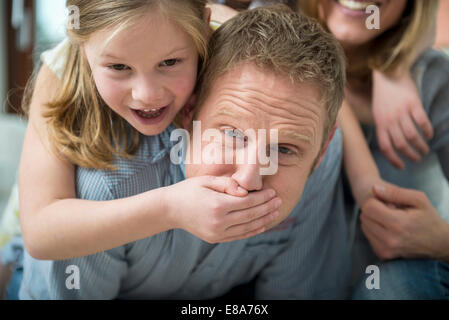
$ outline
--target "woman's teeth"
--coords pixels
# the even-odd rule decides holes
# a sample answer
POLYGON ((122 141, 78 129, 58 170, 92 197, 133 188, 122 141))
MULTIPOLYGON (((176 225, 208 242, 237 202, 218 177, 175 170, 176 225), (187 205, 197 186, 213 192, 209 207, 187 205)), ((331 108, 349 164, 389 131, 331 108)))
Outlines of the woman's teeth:
POLYGON ((352 10, 366 10, 367 7, 371 5, 377 5, 376 2, 365 2, 349 0, 338 0, 338 3, 344 7, 349 9, 352 10))
POLYGON ((164 108, 156 109, 137 110, 135 110, 138 115, 144 118, 149 118, 149 119, 158 117, 159 116, 160 116, 165 108, 164 106, 164 108))

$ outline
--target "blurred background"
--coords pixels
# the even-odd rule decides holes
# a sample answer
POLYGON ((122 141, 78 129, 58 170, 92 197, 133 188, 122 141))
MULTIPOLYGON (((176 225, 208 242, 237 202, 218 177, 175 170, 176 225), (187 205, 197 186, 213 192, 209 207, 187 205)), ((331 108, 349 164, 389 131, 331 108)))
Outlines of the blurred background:
POLYGON ((34 68, 39 67, 39 54, 55 45, 65 36, 64 26, 68 14, 65 9, 65 0, 0 0, 0 7, 0 147, 0 216, 7 202, 16 174, 26 122, 21 115, 20 107, 23 89, 34 68))
MULTIPOLYGON (((65 35, 64 26, 68 13, 65 9, 65 0, 0 0, 0 148, 0 217, 9 196, 16 174, 26 122, 24 118, 20 116, 20 105, 23 89, 34 69, 39 67, 39 57, 42 52, 58 43, 65 35)), ((436 46, 440 48, 449 48, 449 0, 441 0, 437 28, 436 46)), ((226 0, 219 0, 220 3, 226 3, 226 0)), ((244 1, 248 7, 250 1, 244 1)))

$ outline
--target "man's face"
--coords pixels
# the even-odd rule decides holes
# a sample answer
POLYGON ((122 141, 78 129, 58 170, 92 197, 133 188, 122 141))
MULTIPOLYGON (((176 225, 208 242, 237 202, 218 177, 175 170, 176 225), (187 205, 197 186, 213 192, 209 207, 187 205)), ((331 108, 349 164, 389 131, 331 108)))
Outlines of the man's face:
MULTIPOLYGON (((226 149, 232 148, 236 155, 232 164, 210 164, 186 164, 186 174, 188 178, 202 175, 225 176, 234 178, 242 188, 252 191, 273 188, 282 200, 279 218, 268 227, 274 226, 286 218, 300 199, 305 183, 320 152, 324 129, 325 109, 320 103, 319 89, 309 84, 292 83, 288 78, 264 71, 250 63, 244 63, 221 77, 215 82, 208 97, 205 101, 195 120, 201 122, 202 133, 209 129, 218 130, 223 137, 221 143, 214 140, 202 141, 202 159, 207 158, 211 150, 222 151, 223 157, 226 149), (276 174, 263 176, 260 169, 267 166, 262 165, 257 154, 262 149, 271 153, 276 152, 278 157, 276 174), (267 133, 266 139, 245 137, 242 133, 252 128, 255 132, 264 128, 267 133), (270 131, 273 129, 278 131, 278 145, 273 145, 270 140, 270 131), (236 161, 236 157, 244 151, 247 155, 244 162, 236 161), (237 141, 241 141, 240 147, 236 147, 237 141), (247 161, 251 157, 257 161, 247 161), (229 144, 230 140, 234 140, 234 144, 229 144), (208 154, 204 154, 206 149, 208 154)), ((194 146, 193 135, 191 135, 189 154, 192 160, 199 151, 194 146)))

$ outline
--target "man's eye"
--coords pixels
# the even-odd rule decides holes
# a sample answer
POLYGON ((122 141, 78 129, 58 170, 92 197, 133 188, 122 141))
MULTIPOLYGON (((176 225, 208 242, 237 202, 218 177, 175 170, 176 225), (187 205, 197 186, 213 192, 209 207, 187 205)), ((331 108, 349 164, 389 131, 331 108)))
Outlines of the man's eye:
POLYGON ((241 132, 236 129, 226 129, 225 131, 226 135, 227 135, 234 138, 245 139, 246 137, 241 132))
POLYGON ((110 68, 116 71, 121 71, 127 70, 131 69, 127 66, 123 64, 114 64, 116 65, 111 65, 110 68))
POLYGON ((280 147, 279 145, 278 150, 281 154, 290 155, 294 154, 293 153, 291 150, 285 147, 281 146, 280 147))
POLYGON ((164 61, 160 64, 162 65, 160 66, 169 67, 173 66, 179 62, 179 59, 169 59, 164 61))
POLYGON ((277 152, 281 154, 282 155, 286 155, 288 156, 296 154, 290 149, 286 147, 282 146, 272 145, 269 151, 270 152, 277 152))

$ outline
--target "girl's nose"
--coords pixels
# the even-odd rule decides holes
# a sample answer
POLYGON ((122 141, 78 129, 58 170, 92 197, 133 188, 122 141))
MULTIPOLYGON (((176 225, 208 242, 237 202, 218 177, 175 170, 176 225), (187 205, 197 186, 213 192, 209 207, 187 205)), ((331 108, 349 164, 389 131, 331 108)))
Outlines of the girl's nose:
POLYGON ((163 87, 158 79, 154 77, 148 77, 144 79, 142 78, 136 81, 136 83, 133 87, 132 92, 132 96, 133 100, 138 101, 145 106, 156 107, 162 107, 157 104, 163 103, 163 97, 164 91, 163 87))

